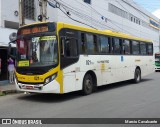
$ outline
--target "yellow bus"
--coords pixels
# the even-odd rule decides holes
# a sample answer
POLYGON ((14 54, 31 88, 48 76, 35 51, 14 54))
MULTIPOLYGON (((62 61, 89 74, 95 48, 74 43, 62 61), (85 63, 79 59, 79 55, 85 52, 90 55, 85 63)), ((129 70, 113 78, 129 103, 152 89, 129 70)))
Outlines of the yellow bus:
POLYGON ((103 31, 94 29, 77 26, 60 22, 55 23, 51 22, 45 23, 37 23, 29 25, 24 26, 19 29, 17 33, 17 38, 16 42, 17 46, 16 65, 15 66, 16 70, 15 75, 15 82, 17 90, 26 92, 43 93, 51 93, 62 94, 74 91, 79 91, 81 90, 83 94, 87 95, 92 93, 99 86, 105 85, 117 82, 128 80, 132 80, 136 83, 140 82, 142 77, 147 75, 155 71, 154 68, 153 43, 149 40, 142 39, 125 34, 108 30, 103 31))

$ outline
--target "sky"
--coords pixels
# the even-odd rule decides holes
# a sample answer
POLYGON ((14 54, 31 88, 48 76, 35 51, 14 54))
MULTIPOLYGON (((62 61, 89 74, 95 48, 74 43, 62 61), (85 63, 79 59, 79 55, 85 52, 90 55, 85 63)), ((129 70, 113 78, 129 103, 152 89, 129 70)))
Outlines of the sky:
POLYGON ((133 1, 140 5, 153 14, 160 19, 160 0, 135 0, 133 1))

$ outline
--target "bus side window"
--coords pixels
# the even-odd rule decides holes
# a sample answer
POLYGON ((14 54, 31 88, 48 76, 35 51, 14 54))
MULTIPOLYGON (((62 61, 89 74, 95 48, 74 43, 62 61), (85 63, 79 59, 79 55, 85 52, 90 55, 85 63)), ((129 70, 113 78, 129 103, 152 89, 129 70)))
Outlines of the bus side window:
POLYGON ((131 45, 130 47, 130 41, 128 40, 124 40, 123 45, 123 54, 129 55, 130 53, 131 55, 131 47, 130 49, 131 45))
POLYGON ((114 54, 120 54, 121 50, 121 48, 120 39, 116 38, 113 38, 113 42, 112 42, 114 50, 114 54))
POLYGON ((74 57, 78 56, 78 49, 77 40, 73 38, 69 38, 65 40, 65 56, 68 57, 74 57))
POLYGON ((98 49, 97 36, 95 35, 93 35, 94 39, 94 52, 95 54, 98 53, 98 49))
POLYGON ((148 55, 153 55, 153 44, 148 44, 147 49, 148 54, 147 52, 148 55))
POLYGON ((139 55, 140 53, 140 46, 138 41, 132 41, 132 54, 135 55, 139 55))
POLYGON ((146 55, 147 53, 147 47, 146 43, 142 42, 140 42, 140 51, 141 55, 146 55))
POLYGON ((110 52, 110 45, 109 38, 105 36, 101 36, 100 34, 99 38, 99 42, 100 44, 99 49, 100 53, 104 53, 109 54, 110 52))
POLYGON ((95 35, 90 34, 86 34, 87 46, 87 53, 90 54, 95 54, 97 51, 96 52, 97 48, 97 39, 95 35))
POLYGON ((86 53, 86 47, 85 34, 83 33, 81 33, 81 53, 84 54, 86 53))

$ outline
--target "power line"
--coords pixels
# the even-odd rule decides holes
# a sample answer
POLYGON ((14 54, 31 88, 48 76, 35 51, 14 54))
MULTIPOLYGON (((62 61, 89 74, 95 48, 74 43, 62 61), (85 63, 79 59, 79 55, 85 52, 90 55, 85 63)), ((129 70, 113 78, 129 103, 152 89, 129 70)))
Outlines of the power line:
MULTIPOLYGON (((59 0, 62 2, 60 2, 56 0, 53 0, 59 3, 63 8, 65 11, 71 12, 77 16, 78 17, 82 19, 86 18, 85 19, 85 20, 90 21, 92 20, 92 24, 98 25, 99 27, 99 24, 101 28, 104 28, 104 26, 116 31, 118 31, 111 27, 110 27, 105 24, 103 24, 97 20, 94 19, 86 14, 80 13, 81 11, 79 9, 71 7, 71 6, 64 2, 65 1, 59 0)), ((121 28, 121 27, 116 24, 118 23, 113 22, 111 19, 107 18, 107 20, 115 26, 123 31, 127 31, 125 32, 132 34, 133 36, 133 33, 131 33, 127 30, 123 28, 121 28)), ((91 7, 88 5, 87 9, 88 8, 90 7, 95 12, 102 17, 103 15, 96 10, 91 7)), ((83 21, 83 23, 79 21, 74 19, 74 21, 78 22, 77 21, 83 24, 85 23, 83 21)), ((66 16, 66 12, 63 11, 63 12, 66 16)), ((72 18, 68 15, 67 13, 67 17, 72 18)), ((133 28, 131 27, 129 27, 132 29, 137 30, 133 28)), ((146 33, 145 33, 143 34, 150 35, 146 33)), ((92 27, 90 24, 89 26, 92 27)), ((79 2, 78 2, 79 4, 81 3, 79 2)), ((82 3, 81 5, 83 5, 82 3)), ((88 24, 86 25, 88 26, 88 24)), ((128 27, 127 25, 126 27, 128 27)), ((134 36, 136 36, 135 34, 134 36)), ((61 10, 62 12, 62 9, 61 10)), ((72 19, 73 21, 73 18, 72 19)))
MULTIPOLYGON (((93 21, 94 20, 94 22, 98 23, 100 26, 101 24, 101 28, 103 26, 104 28, 104 24, 102 24, 97 20, 95 20, 93 18, 85 14, 81 13, 79 12, 81 11, 77 12, 79 11, 75 11, 78 9, 74 10, 76 9, 72 9, 74 8, 72 7, 65 6, 68 5, 64 2, 62 2, 66 4, 64 5, 65 4, 60 3, 63 8, 68 8, 64 10, 68 10, 77 16, 81 18, 84 18, 84 20, 91 21, 93 21)), ((112 28, 108 26, 107 25, 108 28, 112 29, 114 28, 112 28)), ((57 0, 57 2, 58 2, 58 1, 57 0)), ((96 23, 94 23, 94 24, 95 24, 96 23)))
MULTIPOLYGON (((62 12, 69 18, 72 20, 77 22, 88 26, 94 29, 96 29, 96 28, 83 22, 79 21, 75 19, 74 19, 67 14, 59 7, 59 8, 61 11, 62 12)), ((48 0, 48 2, 49 2, 49 1, 48 0)), ((51 4, 50 3, 50 5, 51 5, 51 4)), ((52 5, 52 7, 53 7, 53 6, 52 5)))

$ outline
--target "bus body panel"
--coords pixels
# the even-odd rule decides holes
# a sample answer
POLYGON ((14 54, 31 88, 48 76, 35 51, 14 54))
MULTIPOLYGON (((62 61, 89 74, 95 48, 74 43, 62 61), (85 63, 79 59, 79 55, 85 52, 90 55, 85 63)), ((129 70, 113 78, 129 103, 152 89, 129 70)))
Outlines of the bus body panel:
POLYGON ((153 61, 154 61, 152 56, 149 57, 151 58, 146 57, 136 56, 125 56, 125 54, 122 62, 121 58, 123 56, 119 55, 116 56, 112 55, 106 55, 102 56, 102 58, 98 55, 81 55, 79 61, 73 65, 70 66, 65 68, 63 71, 64 71, 64 93, 75 91, 82 90, 83 79, 85 75, 88 71, 93 71, 95 74, 97 78, 97 86, 100 86, 118 82, 132 79, 134 78, 134 74, 136 67, 140 67, 141 71, 141 76, 143 77, 149 74, 154 72, 154 66, 153 61), (89 64, 88 62, 89 60, 89 64))

